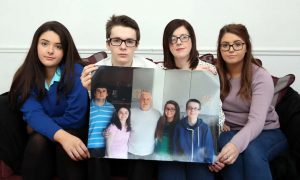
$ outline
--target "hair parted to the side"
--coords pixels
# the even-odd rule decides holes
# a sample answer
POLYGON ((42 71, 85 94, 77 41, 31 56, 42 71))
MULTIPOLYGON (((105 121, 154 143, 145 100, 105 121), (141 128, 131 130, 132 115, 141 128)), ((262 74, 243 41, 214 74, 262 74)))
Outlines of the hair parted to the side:
POLYGON ((12 84, 10 88, 9 96, 10 104, 13 108, 16 108, 23 104, 28 97, 31 91, 34 89, 37 91, 37 97, 40 101, 45 95, 46 91, 44 86, 45 80, 45 68, 43 64, 39 60, 37 48, 39 39, 42 34, 48 31, 52 31, 56 33, 59 37, 61 42, 63 52, 63 56, 62 60, 59 65, 64 64, 64 66, 58 86, 58 96, 68 93, 72 89, 73 83, 74 71, 74 67, 75 63, 83 64, 72 37, 69 31, 64 25, 59 22, 55 21, 50 21, 41 25, 35 32, 32 41, 31 45, 23 63, 18 69, 15 74, 13 80, 12 84))
POLYGON ((242 39, 245 43, 246 51, 246 53, 244 57, 241 78, 241 87, 239 91, 239 94, 243 100, 250 100, 252 95, 252 90, 251 86, 252 78, 252 63, 256 64, 257 66, 261 67, 260 63, 255 59, 254 58, 252 54, 252 46, 249 34, 247 29, 244 25, 240 24, 228 24, 221 28, 219 34, 217 44, 217 67, 220 78, 221 94, 221 100, 224 100, 228 94, 230 90, 230 84, 229 80, 227 76, 228 74, 228 70, 226 66, 226 63, 223 58, 221 54, 220 46, 223 36, 227 33, 231 33, 236 35, 242 39))
POLYGON ((167 24, 164 30, 163 37, 163 46, 164 62, 164 66, 168 69, 179 69, 176 66, 173 54, 171 53, 169 45, 170 45, 170 39, 176 29, 182 26, 186 28, 189 33, 192 44, 192 48, 191 49, 189 63, 190 65, 190 69, 195 69, 197 66, 199 61, 198 56, 199 58, 199 54, 197 50, 196 42, 196 38, 194 30, 190 23, 183 19, 174 19, 167 24))
POLYGON ((110 38, 111 34, 111 31, 114 26, 120 26, 127 27, 131 28, 135 30, 136 34, 137 45, 139 44, 140 38, 140 30, 138 25, 136 21, 133 19, 125 15, 121 15, 117 16, 116 15, 112 15, 108 21, 107 20, 106 27, 106 39, 110 38))

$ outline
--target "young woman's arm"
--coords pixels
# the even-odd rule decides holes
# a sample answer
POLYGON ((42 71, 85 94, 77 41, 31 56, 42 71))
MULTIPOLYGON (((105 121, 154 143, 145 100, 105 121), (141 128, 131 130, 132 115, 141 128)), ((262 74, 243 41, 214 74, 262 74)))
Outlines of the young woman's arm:
POLYGON ((250 142, 260 134, 264 127, 267 117, 268 111, 269 113, 271 103, 274 93, 274 86, 273 81, 270 75, 265 70, 261 69, 253 76, 252 89, 252 97, 247 122, 241 130, 234 136, 230 142, 234 143, 241 152, 243 152, 250 142))
POLYGON ((107 129, 106 132, 107 130, 108 134, 106 137, 106 152, 108 157, 111 157, 112 141, 113 143, 114 139, 116 133, 115 133, 117 129, 117 127, 116 126, 111 124, 107 129))
POLYGON ((31 92, 31 94, 27 99, 22 106, 20 110, 23 114, 23 118, 27 123, 34 131, 38 132, 52 140, 54 140, 53 137, 56 131, 63 128, 60 126, 51 119, 46 113, 41 103, 36 99, 37 95, 36 96, 35 92, 31 92))
POLYGON ((60 129, 75 128, 79 128, 83 126, 87 122, 86 116, 88 108, 88 94, 81 84, 79 77, 80 73, 80 67, 77 66, 75 80, 73 88, 69 94, 65 97, 61 97, 60 102, 63 105, 56 105, 57 100, 56 97, 56 90, 53 91, 53 95, 51 94, 47 96, 41 101, 37 100, 37 95, 35 91, 32 91, 30 95, 24 103, 21 108, 21 112, 23 113, 24 120, 36 131, 44 135, 53 140, 54 133, 60 129))
MULTIPOLYGON (((229 164, 234 163, 239 154, 245 150, 250 142, 260 134, 264 127, 270 107, 274 92, 274 87, 272 79, 270 75, 264 70, 260 69, 261 70, 256 72, 257 74, 253 76, 252 85, 252 97, 249 108, 249 112, 247 117, 247 121, 243 128, 224 146, 218 156, 218 160, 224 163, 229 164)), ((271 117, 275 120, 277 117, 271 117)), ((275 116, 279 116, 272 114, 275 116)))
POLYGON ((79 124, 79 126, 80 126, 86 122, 86 114, 89 106, 88 105, 88 93, 86 89, 82 86, 80 79, 80 74, 82 71, 82 66, 81 66, 77 64, 75 66, 75 72, 74 85, 71 91, 66 97, 67 106, 65 109, 64 113, 60 116, 54 117, 52 118, 56 123, 62 127, 77 128, 79 124))
POLYGON ((49 139, 54 140, 60 143, 71 158, 75 160, 79 160, 88 157, 89 155, 88 151, 83 142, 77 137, 76 137, 62 129, 74 128, 74 129, 82 127, 86 122, 87 120, 85 116, 87 112, 88 106, 88 97, 87 92, 82 86, 79 79, 79 75, 80 75, 78 66, 75 72, 77 73, 75 79, 75 83, 72 90, 68 95, 64 97, 60 96, 60 103, 56 104, 57 101, 56 96, 56 88, 51 92, 41 101, 37 100, 37 95, 35 91, 33 91, 28 98, 24 103, 21 108, 21 110, 23 113, 24 120, 36 131, 48 137, 49 139))

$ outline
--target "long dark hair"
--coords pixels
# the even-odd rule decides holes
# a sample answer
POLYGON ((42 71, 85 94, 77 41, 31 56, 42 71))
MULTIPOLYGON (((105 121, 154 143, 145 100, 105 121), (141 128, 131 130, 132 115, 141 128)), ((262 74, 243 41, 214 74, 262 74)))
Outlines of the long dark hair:
POLYGON ((164 62, 164 66, 168 69, 178 69, 178 67, 176 66, 174 57, 170 50, 170 39, 174 31, 178 28, 182 26, 186 28, 189 33, 191 41, 192 41, 192 46, 189 59, 190 69, 194 69, 197 67, 199 60, 198 58, 199 54, 197 50, 195 33, 190 23, 183 19, 174 19, 167 24, 164 30, 163 37, 163 46, 164 62))
POLYGON ((124 108, 128 110, 129 114, 128 119, 126 121, 127 128, 127 132, 131 131, 131 119, 130 121, 131 113, 130 108, 129 108, 125 106, 121 106, 121 107, 117 109, 118 110, 114 112, 112 119, 111 124, 114 124, 118 129, 122 130, 122 126, 120 120, 118 116, 118 113, 121 108, 124 108))
POLYGON ((62 95, 68 93, 72 89, 73 85, 74 71, 74 67, 75 63, 83 64, 80 57, 71 35, 67 28, 62 24, 56 21, 51 21, 43 24, 37 29, 33 37, 31 45, 23 64, 19 67, 14 76, 12 84, 10 88, 9 98, 11 107, 15 108, 19 108, 24 102, 28 97, 30 93, 33 89, 37 91, 37 99, 41 101, 46 94, 46 91, 44 86, 45 82, 45 67, 39 60, 37 49, 38 43, 40 37, 44 32, 51 31, 55 32, 59 36, 61 43, 63 52, 63 56, 62 60, 59 65, 64 64, 63 70, 61 74, 61 78, 58 84, 57 92, 58 94, 58 99, 62 95))
POLYGON ((170 100, 166 102, 164 108, 164 112, 162 116, 160 118, 157 124, 155 135, 156 138, 160 139, 163 135, 163 131, 164 127, 167 122, 167 118, 165 114, 166 106, 169 104, 171 104, 175 106, 175 113, 173 121, 170 124, 171 126, 169 134, 170 137, 173 137, 173 129, 178 121, 180 120, 180 109, 178 103, 172 100, 170 100))
POLYGON ((230 90, 230 83, 228 78, 227 77, 228 70, 225 62, 221 54, 220 45, 221 45, 221 41, 223 37, 226 33, 231 33, 236 35, 242 39, 245 43, 246 49, 246 53, 244 57, 241 78, 241 87, 238 93, 241 97, 242 99, 246 100, 250 100, 252 96, 252 90, 251 86, 252 80, 252 63, 256 64, 257 66, 261 67, 260 63, 255 59, 254 58, 252 54, 252 47, 249 34, 246 27, 244 25, 240 24, 229 24, 220 29, 218 40, 217 51, 217 66, 220 77, 221 95, 221 99, 224 100, 228 94, 230 90))

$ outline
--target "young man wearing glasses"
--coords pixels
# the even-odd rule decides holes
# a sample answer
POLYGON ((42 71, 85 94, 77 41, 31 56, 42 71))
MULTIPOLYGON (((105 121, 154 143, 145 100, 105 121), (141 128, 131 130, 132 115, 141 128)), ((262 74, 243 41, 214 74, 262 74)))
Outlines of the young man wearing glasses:
MULTIPOLYGON (((86 87, 89 91, 91 88, 91 79, 92 77, 91 72, 97 70, 98 66, 104 65, 109 66, 132 67, 154 68, 158 67, 152 62, 144 58, 135 56, 134 54, 138 47, 140 38, 140 31, 138 25, 135 20, 129 17, 124 15, 118 16, 113 15, 108 21, 106 25, 106 43, 107 49, 111 51, 111 56, 98 62, 98 63, 86 66, 85 67, 81 75, 81 81, 84 87, 86 87)), ((88 164, 88 171, 90 180, 95 179, 110 179, 110 169, 121 171, 129 167, 128 172, 125 172, 126 176, 128 174, 130 180, 152 179, 153 173, 154 165, 152 161, 133 160, 116 160, 108 159, 90 158, 88 164)), ((124 172, 118 172, 123 175, 124 175, 124 172)), ((119 174, 114 172, 113 174, 119 174)))
POLYGON ((104 65, 109 66, 133 67, 154 68, 158 67, 156 64, 150 61, 145 58, 137 56, 134 54, 138 47, 140 38, 140 32, 139 27, 136 21, 125 15, 117 16, 113 15, 108 21, 106 25, 106 45, 107 49, 111 52, 111 57, 108 57, 94 64, 86 66, 83 71, 81 77, 81 81, 84 87, 90 90, 91 81, 91 77, 90 73, 97 70, 98 66, 104 65))
POLYGON ((209 163, 213 163, 214 150, 213 139, 210 128, 203 120, 198 117, 200 113, 201 105, 200 101, 196 99, 189 99, 186 104, 186 110, 187 116, 180 120, 176 126, 174 132, 174 145, 173 143, 174 151, 174 155, 180 159, 177 160, 184 161, 194 162, 209 163))

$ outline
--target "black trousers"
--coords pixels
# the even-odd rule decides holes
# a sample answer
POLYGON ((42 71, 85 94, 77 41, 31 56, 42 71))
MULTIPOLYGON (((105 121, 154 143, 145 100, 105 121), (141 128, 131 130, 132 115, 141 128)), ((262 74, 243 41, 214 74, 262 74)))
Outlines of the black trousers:
MULTIPOLYGON (((64 180, 83 180, 87 179, 87 173, 86 160, 80 161, 75 161, 71 159, 60 144, 50 140, 46 137, 38 133, 34 132, 34 133, 30 135, 27 145, 25 149, 23 162, 22 165, 22 175, 24 180, 50 180, 56 175, 59 179, 64 180)), ((81 129, 71 130, 65 130, 68 132, 82 139, 85 137, 86 131, 81 129)))
POLYGON ((12 168, 15 174, 19 174, 24 151, 26 145, 27 139, 26 125, 22 118, 22 115, 19 111, 10 109, 8 101, 8 95, 9 94, 5 93, 0 95, 0 159, 4 161, 8 165, 12 168))
POLYGON ((152 180, 154 176, 155 169, 156 163, 155 161, 143 160, 139 160, 119 159, 97 158, 90 158, 88 161, 88 174, 89 180, 107 180, 111 179, 111 176, 117 176, 128 177, 129 180, 152 180))

